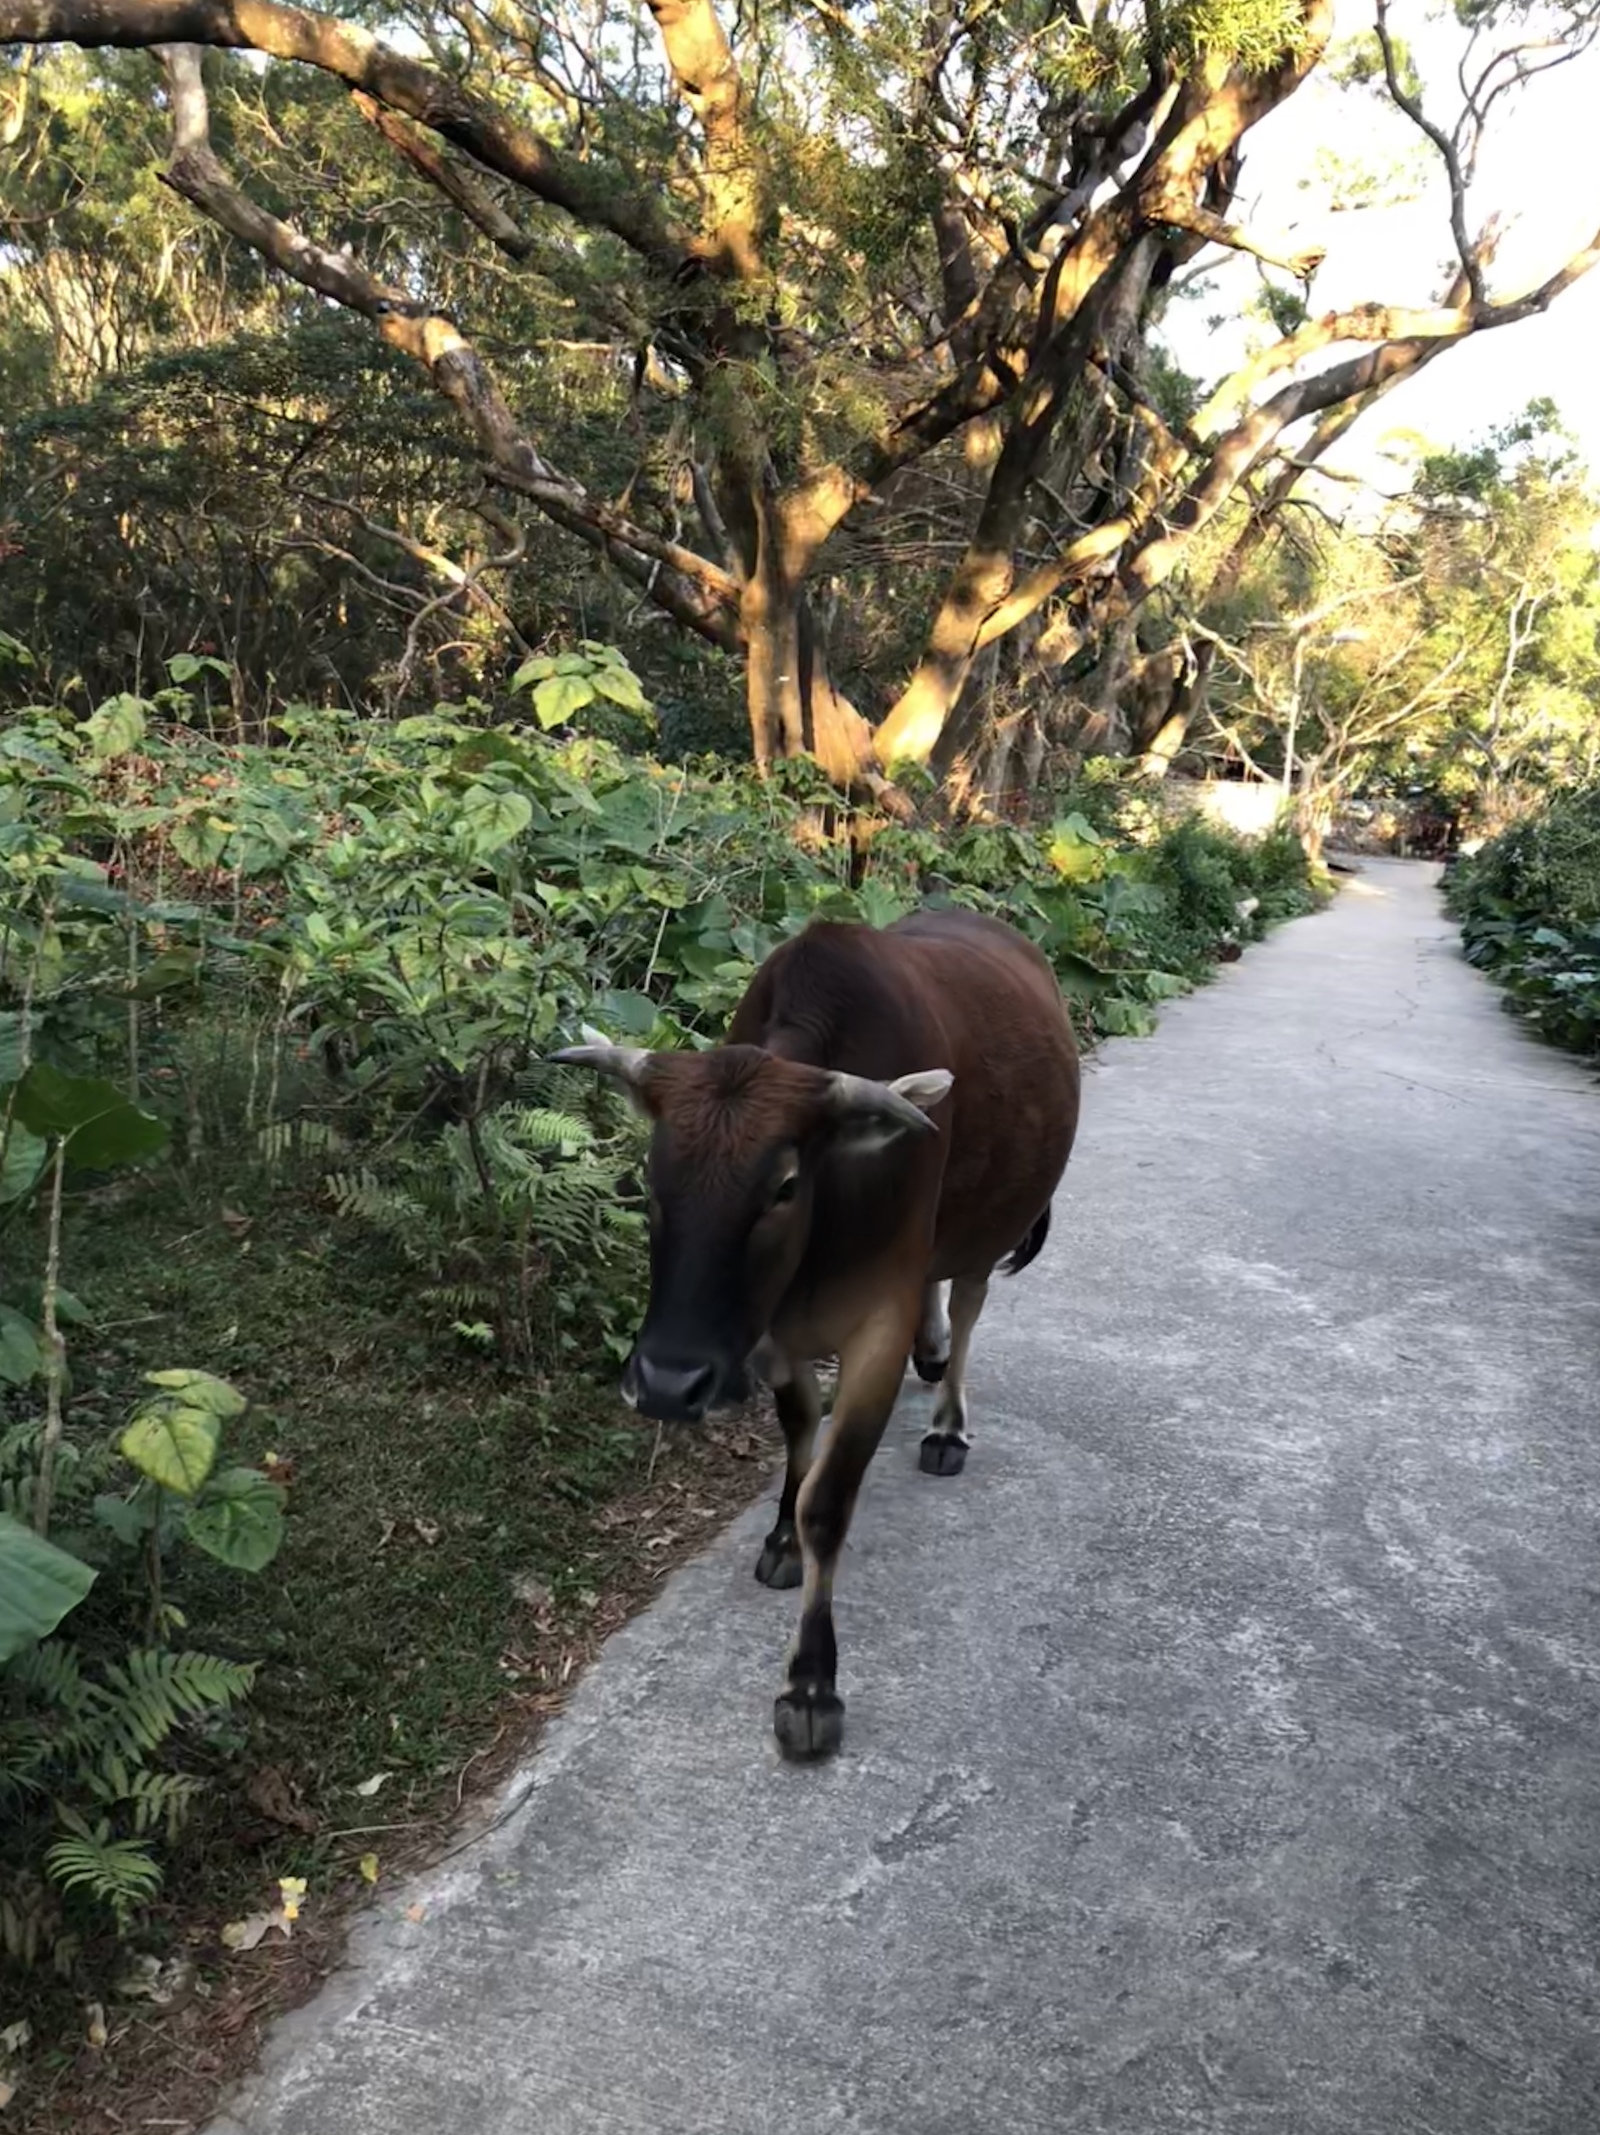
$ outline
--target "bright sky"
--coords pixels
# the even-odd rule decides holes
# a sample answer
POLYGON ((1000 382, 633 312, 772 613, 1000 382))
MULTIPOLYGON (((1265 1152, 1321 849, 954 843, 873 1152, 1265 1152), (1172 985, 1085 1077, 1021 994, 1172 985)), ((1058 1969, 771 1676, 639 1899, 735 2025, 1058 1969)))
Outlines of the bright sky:
MULTIPOLYGON (((1368 92, 1342 91, 1320 74, 1247 137, 1238 217, 1275 236, 1291 231, 1298 246, 1324 244, 1328 255, 1311 292, 1314 313, 1364 300, 1425 303, 1441 294, 1453 258, 1445 187, 1436 153, 1408 123, 1368 92), (1407 205, 1330 213, 1329 158, 1371 168, 1421 156, 1426 189, 1407 205)), ((1554 398, 1595 474, 1600 474, 1600 270, 1599 265, 1542 315, 1484 333, 1445 353, 1420 378, 1395 390, 1359 425, 1329 464, 1373 475, 1387 488, 1384 440, 1396 432, 1420 432, 1433 444, 1465 444, 1542 394, 1554 398)), ((1472 196, 1468 230, 1475 231, 1498 209, 1507 229, 1490 280, 1491 296, 1513 296, 1544 279, 1600 227, 1600 51, 1589 51, 1496 106, 1472 196)), ((1247 329, 1232 316, 1260 287, 1254 261, 1234 259, 1218 272, 1215 294, 1172 307, 1168 335, 1183 367, 1211 380, 1244 353, 1247 329), (1208 324, 1219 313, 1231 315, 1220 329, 1208 324)), ((1390 28, 1408 42, 1422 72, 1427 115, 1450 128, 1461 107, 1455 62, 1466 41, 1452 20, 1416 0, 1392 0, 1390 28)), ((1338 0, 1339 35, 1355 36, 1373 21, 1372 0, 1338 0)))

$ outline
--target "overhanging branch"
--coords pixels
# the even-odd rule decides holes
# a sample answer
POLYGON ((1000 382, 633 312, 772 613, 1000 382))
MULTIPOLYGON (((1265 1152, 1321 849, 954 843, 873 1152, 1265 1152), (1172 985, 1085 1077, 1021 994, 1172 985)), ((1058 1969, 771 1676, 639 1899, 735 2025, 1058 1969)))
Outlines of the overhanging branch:
POLYGON ((678 622, 727 650, 738 645, 736 589, 727 574, 695 553, 637 526, 548 464, 518 428, 486 365, 453 322, 379 280, 347 255, 328 251, 257 205, 236 185, 210 146, 208 113, 199 53, 192 45, 160 49, 172 106, 174 150, 164 180, 222 228, 301 284, 371 319, 387 342, 419 364, 470 424, 493 479, 533 502, 548 517, 600 552, 678 622))
POLYGON ((387 46, 363 28, 278 0, 0 0, 0 45, 68 43, 87 48, 116 47, 139 49, 181 45, 252 51, 319 69, 433 131, 486 166, 589 227, 609 230, 651 263, 671 273, 717 264, 699 243, 672 228, 655 201, 619 189, 613 176, 567 155, 473 96, 432 68, 387 46))

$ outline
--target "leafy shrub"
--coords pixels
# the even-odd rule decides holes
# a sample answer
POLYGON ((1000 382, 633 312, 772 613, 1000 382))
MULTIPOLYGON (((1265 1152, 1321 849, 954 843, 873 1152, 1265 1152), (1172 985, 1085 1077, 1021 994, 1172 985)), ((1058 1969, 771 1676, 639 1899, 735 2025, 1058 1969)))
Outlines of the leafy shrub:
POLYGON ((606 646, 531 660, 516 680, 527 715, 496 722, 482 705, 381 723, 299 706, 282 712, 270 745, 217 740, 182 684, 205 682, 192 655, 172 662, 173 689, 108 699, 83 721, 37 706, 0 733, 0 1574, 29 1567, 30 1608, 0 1619, 0 1936, 13 1956, 70 1958, 75 1935, 99 1914, 125 1928, 147 1903, 252 1675, 250 1661, 177 1650, 172 1581, 191 1549, 244 1573, 268 1564, 283 1537, 282 1492, 266 1474, 227 1462, 222 1445, 243 1399, 205 1372, 161 1372, 120 1434, 65 1429, 75 1299, 61 1263, 62 1199, 115 1192, 119 1169, 160 1166, 151 1188, 180 1197, 202 1158, 312 1192, 338 1224, 379 1243, 440 1338, 532 1376, 600 1364, 627 1349, 642 1291, 641 1126, 605 1088, 541 1065, 586 1019, 635 1042, 684 1047, 713 1043, 760 961, 817 915, 886 925, 921 903, 957 903, 1011 920, 1050 956, 1086 1037, 1148 1030, 1158 1003, 1201 979, 1221 947, 1311 902, 1303 855, 1291 840, 1252 846, 1191 822, 1167 828, 1152 795, 1111 764, 1088 766, 1045 827, 861 825, 858 843, 818 836, 818 816, 847 812, 811 765, 782 766, 767 781, 724 759, 669 765, 569 728, 649 717, 637 680, 606 646))
POLYGON ((203 1745, 206 1724, 248 1695, 255 1667, 195 1651, 173 1651, 162 1641, 184 1621, 163 1593, 163 1569, 180 1539, 239 1571, 263 1570, 282 1541, 282 1492, 250 1467, 216 1468, 223 1424, 247 1405, 230 1385, 198 1371, 162 1371, 119 1441, 120 1459, 104 1444, 52 1464, 47 1425, 15 1425, 0 1443, 0 1687, 0 1953, 26 1966, 48 1953, 60 1969, 70 1968, 78 1946, 77 1920, 102 1907, 121 1933, 162 1884, 158 1841, 175 1842, 203 1791, 203 1777, 177 1760, 186 1743, 203 1745), (145 1616, 145 1637, 131 1641, 125 1626, 136 1610, 145 1616), (56 1540, 42 1532, 41 1507, 54 1512, 56 1540), (70 1615, 75 1637, 53 1636, 70 1615), (129 1488, 121 1461, 136 1471, 129 1488))
POLYGON ((1203 977, 1221 946, 1311 902, 1301 849, 1283 836, 1255 847, 1191 820, 1165 827, 1151 795, 1108 761, 1086 765, 1050 827, 883 828, 854 867, 849 846, 810 834, 814 808, 841 806, 808 765, 766 781, 724 761, 679 767, 543 731, 603 704, 633 720, 650 714, 636 677, 605 645, 527 662, 533 722, 491 722, 483 706, 372 724, 338 712, 291 707, 272 746, 221 743, 186 724, 187 693, 112 697, 81 724, 39 707, 0 737, 0 885, 11 879, 11 959, 0 971, 13 1036, 43 1061, 69 1054, 106 1073, 183 1145, 231 1137, 271 1163, 321 1144, 335 1209, 393 1242, 441 1323, 476 1341, 487 1320, 504 1359, 528 1368, 551 1339, 596 1353, 616 1346, 633 1300, 637 1223, 625 1190, 637 1149, 612 1098, 590 1089, 565 1097, 536 1063, 587 1019, 640 1043, 711 1043, 763 957, 817 914, 885 924, 922 901, 956 901, 1011 919, 1051 956, 1088 1036, 1148 1029, 1154 1003, 1203 977), (197 1059, 217 1032, 232 1032, 233 1081, 197 1059), (564 1102, 586 1137, 544 1131, 564 1102))
POLYGON ((1451 872, 1447 900, 1460 920, 1468 958, 1506 988, 1508 1007, 1550 1040, 1584 1054, 1600 1054, 1600 786, 1564 794, 1499 836, 1451 872))

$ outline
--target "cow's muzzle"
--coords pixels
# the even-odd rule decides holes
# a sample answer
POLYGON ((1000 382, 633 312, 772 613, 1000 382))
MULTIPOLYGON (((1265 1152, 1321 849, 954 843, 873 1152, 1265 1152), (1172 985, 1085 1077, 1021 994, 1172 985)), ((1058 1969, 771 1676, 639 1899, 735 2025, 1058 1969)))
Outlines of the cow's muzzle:
POLYGON ((727 1368, 710 1361, 667 1360, 636 1346, 630 1357, 621 1382, 624 1399, 644 1416, 661 1422, 698 1423, 710 1412, 744 1398, 748 1390, 748 1375, 737 1367, 727 1368))

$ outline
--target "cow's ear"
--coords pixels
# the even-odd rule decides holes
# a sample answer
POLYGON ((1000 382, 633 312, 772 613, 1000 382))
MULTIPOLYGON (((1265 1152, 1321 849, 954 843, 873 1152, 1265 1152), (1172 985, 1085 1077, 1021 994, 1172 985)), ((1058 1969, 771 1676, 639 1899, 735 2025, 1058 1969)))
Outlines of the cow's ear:
POLYGON ((935 1069, 902 1076, 889 1084, 836 1072, 830 1076, 827 1112, 835 1123, 834 1147, 844 1146, 851 1154, 868 1154, 907 1133, 924 1134, 938 1131, 934 1122, 926 1111, 941 1101, 953 1085, 953 1077, 947 1070, 935 1069))
POLYGON ((585 1067, 605 1076, 625 1091, 636 1110, 647 1116, 652 1116, 643 1091, 652 1056, 648 1049, 614 1045, 592 1026, 583 1023, 581 1030, 584 1043, 576 1047, 567 1048, 548 1056, 549 1063, 585 1067))

